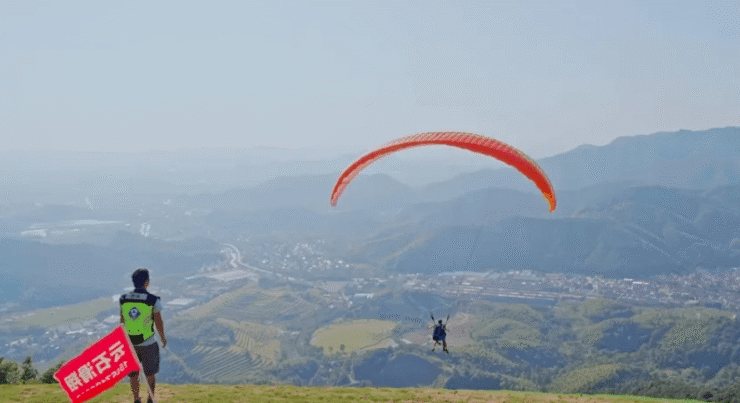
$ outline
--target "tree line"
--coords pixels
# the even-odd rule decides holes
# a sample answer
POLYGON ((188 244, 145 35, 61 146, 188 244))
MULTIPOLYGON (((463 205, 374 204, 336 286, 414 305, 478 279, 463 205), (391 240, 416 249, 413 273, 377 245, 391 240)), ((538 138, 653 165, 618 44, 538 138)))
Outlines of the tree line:
POLYGON ((64 364, 60 362, 41 373, 35 369, 32 362, 32 357, 29 355, 20 365, 16 362, 0 357, 0 384, 18 384, 41 383, 51 384, 58 383, 53 376, 56 371, 64 364))

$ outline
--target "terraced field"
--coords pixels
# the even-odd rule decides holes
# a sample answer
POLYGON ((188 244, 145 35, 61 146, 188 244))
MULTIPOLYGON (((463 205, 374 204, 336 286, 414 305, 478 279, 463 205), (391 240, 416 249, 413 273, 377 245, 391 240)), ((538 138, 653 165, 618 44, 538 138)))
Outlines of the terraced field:
POLYGON ((281 352, 282 330, 277 327, 251 322, 243 322, 222 318, 205 318, 182 317, 172 320, 169 334, 180 336, 172 341, 171 354, 175 354, 184 364, 186 368, 196 374, 203 382, 224 383, 241 383, 250 381, 264 369, 274 365, 281 352))
POLYGON ((282 330, 272 326, 266 326, 251 322, 238 322, 219 318, 216 322, 226 325, 234 332, 235 343, 230 350, 240 353, 247 352, 256 359, 260 366, 274 364, 281 350, 280 343, 280 337, 283 333, 282 330))
POLYGON ((315 305, 301 298, 293 292, 283 290, 271 291, 262 290, 253 284, 222 295, 205 304, 189 310, 186 315, 193 318, 206 317, 219 317, 241 322, 249 321, 267 323, 281 319, 283 320, 311 315, 316 309, 315 305))
POLYGON ((287 290, 266 290, 253 286, 247 286, 222 295, 207 303, 189 310, 172 320, 170 333, 183 335, 181 344, 183 350, 176 352, 188 368, 198 373, 204 382, 233 383, 245 382, 267 367, 273 366, 281 353, 281 344, 284 330, 277 326, 268 323, 312 314, 315 308, 313 304, 302 299, 297 294, 287 290))
POLYGON ((196 369, 200 377, 206 382, 219 383, 238 383, 243 382, 249 378, 251 374, 263 366, 262 362, 253 360, 247 351, 238 351, 231 347, 217 347, 198 345, 188 354, 182 359, 190 369, 196 369))

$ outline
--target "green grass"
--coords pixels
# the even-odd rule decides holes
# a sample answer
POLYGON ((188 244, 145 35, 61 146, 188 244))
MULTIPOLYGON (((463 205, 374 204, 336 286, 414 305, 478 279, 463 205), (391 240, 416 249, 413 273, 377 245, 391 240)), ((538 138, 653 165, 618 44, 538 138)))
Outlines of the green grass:
POLYGON ((347 355, 353 351, 368 350, 385 347, 390 339, 392 331, 396 325, 395 322, 375 320, 355 320, 351 321, 335 323, 319 329, 314 333, 311 344, 315 346, 323 347, 326 355, 340 352, 340 347, 343 343, 345 347, 344 352, 347 355))
MULTIPOLYGON (((456 390, 421 388, 349 388, 317 387, 311 388, 291 386, 259 386, 247 385, 225 386, 201 385, 177 385, 157 384, 157 402, 170 403, 212 403, 257 402, 294 403, 321 402, 327 403, 342 402, 427 402, 431 403, 452 402, 480 403, 484 402, 519 403, 560 402, 619 403, 642 402, 697 402, 695 400, 659 399, 635 396, 608 395, 553 394, 533 392, 456 390)), ((5 402, 32 403, 68 403, 69 401, 59 385, 34 385, 0 385, 0 401, 5 402)), ((129 385, 122 383, 89 401, 93 403, 129 403, 133 401, 129 385)), ((146 391, 141 396, 146 398, 146 391)))

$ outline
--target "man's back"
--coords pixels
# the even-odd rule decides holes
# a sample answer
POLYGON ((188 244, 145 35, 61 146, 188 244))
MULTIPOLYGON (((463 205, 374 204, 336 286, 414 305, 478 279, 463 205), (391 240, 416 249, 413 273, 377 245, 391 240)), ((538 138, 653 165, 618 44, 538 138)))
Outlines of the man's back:
POLYGON ((156 342, 154 335, 154 314, 162 310, 161 302, 159 297, 148 292, 144 288, 138 289, 122 295, 119 300, 123 322, 130 339, 134 345, 148 345, 156 342))

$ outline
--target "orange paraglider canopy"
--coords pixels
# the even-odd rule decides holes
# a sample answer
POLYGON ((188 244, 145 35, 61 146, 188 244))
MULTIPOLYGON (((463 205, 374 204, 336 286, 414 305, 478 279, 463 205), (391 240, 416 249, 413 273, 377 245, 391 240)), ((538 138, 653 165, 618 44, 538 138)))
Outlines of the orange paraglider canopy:
POLYGON ((399 138, 364 155, 347 168, 338 178, 331 195, 331 204, 335 207, 339 198, 352 179, 356 176, 365 168, 382 157, 401 150, 414 147, 429 145, 446 145, 468 150, 493 157, 515 168, 535 183, 549 204, 550 212, 554 211, 556 207, 556 196, 548 177, 535 161, 516 148, 494 139, 472 133, 452 132, 430 132, 399 138))

